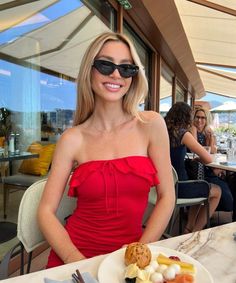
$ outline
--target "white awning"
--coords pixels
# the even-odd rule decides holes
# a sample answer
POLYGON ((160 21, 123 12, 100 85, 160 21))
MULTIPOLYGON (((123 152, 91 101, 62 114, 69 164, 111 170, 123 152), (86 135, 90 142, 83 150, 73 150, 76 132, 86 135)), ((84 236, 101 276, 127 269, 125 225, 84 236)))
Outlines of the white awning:
POLYGON ((231 101, 229 101, 225 102, 225 103, 221 105, 211 109, 211 112, 236 112, 236 103, 231 101))
POLYGON ((0 12, 0 18, 4 20, 4 24, 0 25, 0 29, 4 32, 12 27, 16 28, 15 24, 20 23, 21 27, 27 21, 31 20, 35 24, 43 23, 40 27, 35 28, 31 31, 3 43, 0 43, 0 52, 4 55, 34 64, 40 68, 45 68, 73 78, 77 77, 82 56, 90 43, 97 35, 109 29, 100 19, 83 4, 81 6, 66 14, 53 20, 46 18, 40 14, 40 10, 50 8, 50 5, 59 0, 41 0, 24 5, 1 11, 0 12))
POLYGON ((197 64, 200 76, 206 91, 215 93, 231 97, 236 97, 236 1, 228 0, 213 0, 209 1, 201 0, 190 1, 182 0, 174 0, 182 21, 196 64, 197 64))

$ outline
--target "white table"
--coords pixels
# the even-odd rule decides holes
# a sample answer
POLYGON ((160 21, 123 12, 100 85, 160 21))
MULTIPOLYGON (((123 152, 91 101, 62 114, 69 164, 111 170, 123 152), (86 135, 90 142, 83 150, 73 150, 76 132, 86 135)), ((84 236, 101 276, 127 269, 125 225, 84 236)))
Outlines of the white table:
MULTIPOLYGON (((210 163, 206 164, 206 166, 214 168, 216 168, 229 171, 236 172, 236 161, 235 163, 227 162, 227 155, 225 154, 219 153, 215 153, 217 154, 211 154, 213 161, 210 163)), ((198 157, 198 155, 191 153, 187 153, 188 158, 193 159, 198 157)))
POLYGON ((236 172, 236 161, 235 163, 227 162, 227 156, 226 154, 222 154, 218 153, 216 154, 212 154, 213 160, 214 161, 206 165, 209 167, 216 168, 233 172, 236 172))
MULTIPOLYGON (((187 254, 191 256, 197 260, 208 269, 214 279, 214 283, 220 283, 224 282, 231 283, 236 283, 236 241, 234 240, 233 233, 236 232, 236 222, 231 223, 193 233, 171 238, 166 240, 155 242, 155 245, 174 249, 187 254)), ((53 279, 63 280, 71 278, 71 274, 78 268, 83 272, 88 271, 96 278, 99 265, 105 257, 104 255, 70 264, 17 277, 1 281, 4 283, 42 283, 44 282, 43 278, 47 277, 53 279)))

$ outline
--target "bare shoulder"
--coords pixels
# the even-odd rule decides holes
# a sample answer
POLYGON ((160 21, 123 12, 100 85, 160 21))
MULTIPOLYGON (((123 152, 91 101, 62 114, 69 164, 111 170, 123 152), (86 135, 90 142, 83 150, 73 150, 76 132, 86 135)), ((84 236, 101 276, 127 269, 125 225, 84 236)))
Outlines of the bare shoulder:
POLYGON ((150 110, 149 111, 145 111, 139 112, 139 114, 142 120, 146 122, 150 122, 161 121, 163 120, 163 117, 158 113, 154 111, 150 110))
POLYGON ((154 111, 141 111, 143 112, 139 112, 139 114, 141 118, 144 122, 144 124, 148 124, 150 126, 154 126, 154 127, 163 125, 164 124, 165 124, 163 117, 158 113, 154 111))
POLYGON ((64 131, 59 140, 59 144, 65 144, 63 145, 70 144, 71 147, 74 143, 77 145, 78 145, 82 138, 82 136, 81 131, 79 126, 74 126, 76 127, 69 128, 64 131))

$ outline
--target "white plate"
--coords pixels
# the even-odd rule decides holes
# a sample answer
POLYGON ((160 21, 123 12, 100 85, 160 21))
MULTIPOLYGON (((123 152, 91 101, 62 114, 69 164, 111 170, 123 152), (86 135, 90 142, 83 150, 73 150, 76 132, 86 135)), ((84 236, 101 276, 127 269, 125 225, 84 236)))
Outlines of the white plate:
MULTIPOLYGON (((98 272, 98 277, 99 283, 125 283, 124 276, 125 271, 124 256, 125 248, 116 251, 108 255, 102 262, 99 267, 98 272)), ((198 261, 187 255, 169 248, 160 247, 152 245, 148 245, 152 253, 153 257, 157 256, 160 252, 168 256, 177 256, 183 261, 194 264, 196 270, 195 283, 214 283, 213 279, 211 275, 204 266, 201 265, 198 261)))

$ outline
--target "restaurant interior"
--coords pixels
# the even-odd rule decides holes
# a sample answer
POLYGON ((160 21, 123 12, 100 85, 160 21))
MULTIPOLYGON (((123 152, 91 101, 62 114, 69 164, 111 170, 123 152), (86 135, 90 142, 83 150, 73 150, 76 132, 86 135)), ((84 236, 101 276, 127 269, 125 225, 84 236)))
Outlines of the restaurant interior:
MULTIPOLYGON (((236 4, 232 1, 216 0, 212 1, 198 0, 193 1, 189 0, 80 0, 0 0, 0 150, 1 180, 0 187, 0 222, 5 225, 0 232, 0 262, 12 247, 19 242, 16 228, 20 203, 25 192, 34 183, 47 178, 56 144, 62 133, 73 125, 73 117, 76 105, 76 83, 79 69, 84 52, 97 35, 105 31, 117 31, 128 35, 134 44, 141 59, 149 85, 148 97, 139 105, 140 110, 152 110, 165 115, 169 108, 164 109, 167 100, 170 108, 175 102, 184 101, 193 107, 198 105, 212 109, 211 103, 202 100, 207 93, 213 93, 227 98, 236 98, 235 82, 236 78, 236 4), (8 159, 2 158, 6 154, 8 159)), ((48 244, 44 243, 33 252, 31 272, 43 269, 48 255, 48 244)), ((217 212, 211 220, 211 227, 232 222, 232 213, 217 212)), ((17 252, 10 261, 8 276, 13 277, 20 274, 20 256, 17 252)), ((171 237, 179 235, 179 216, 176 217, 171 237)), ((229 136, 225 136, 224 145, 225 147, 229 136)), ((232 171, 236 172, 234 166, 232 171)))

